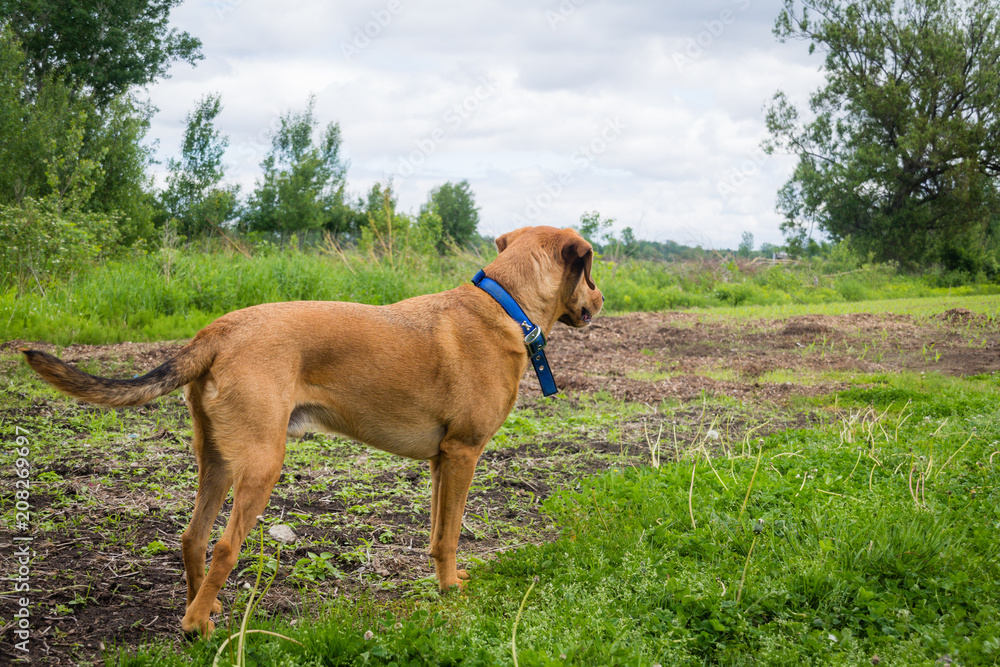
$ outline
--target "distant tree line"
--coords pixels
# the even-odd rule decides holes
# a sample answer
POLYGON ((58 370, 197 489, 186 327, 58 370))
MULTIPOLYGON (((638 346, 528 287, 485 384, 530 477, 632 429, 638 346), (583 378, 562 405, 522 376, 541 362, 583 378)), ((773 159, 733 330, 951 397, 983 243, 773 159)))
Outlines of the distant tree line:
POLYGON ((702 260, 712 253, 699 246, 689 246, 670 241, 663 242, 638 239, 632 227, 623 227, 619 233, 615 231, 615 219, 603 216, 596 211, 582 213, 577 227, 583 237, 590 242, 602 257, 612 261, 627 259, 662 261, 702 260))

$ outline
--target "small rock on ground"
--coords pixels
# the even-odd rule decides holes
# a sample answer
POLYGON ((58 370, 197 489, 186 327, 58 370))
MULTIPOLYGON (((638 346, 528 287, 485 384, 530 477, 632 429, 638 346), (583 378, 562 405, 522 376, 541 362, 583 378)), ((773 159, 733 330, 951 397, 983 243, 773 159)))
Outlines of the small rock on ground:
POLYGON ((290 526, 283 524, 277 524, 270 527, 268 531, 270 537, 279 542, 286 544, 294 542, 297 538, 295 533, 290 526))

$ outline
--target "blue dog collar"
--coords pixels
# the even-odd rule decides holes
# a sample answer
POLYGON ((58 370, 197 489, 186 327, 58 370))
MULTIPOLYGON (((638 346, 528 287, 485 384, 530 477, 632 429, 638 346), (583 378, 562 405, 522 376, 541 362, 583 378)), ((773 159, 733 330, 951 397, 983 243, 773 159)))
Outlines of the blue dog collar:
POLYGON ((488 293, 523 330, 525 344, 544 396, 554 395, 558 391, 544 352, 546 342, 540 328, 531 321, 512 297, 495 281, 485 275, 484 270, 479 270, 472 280, 473 284, 488 293))

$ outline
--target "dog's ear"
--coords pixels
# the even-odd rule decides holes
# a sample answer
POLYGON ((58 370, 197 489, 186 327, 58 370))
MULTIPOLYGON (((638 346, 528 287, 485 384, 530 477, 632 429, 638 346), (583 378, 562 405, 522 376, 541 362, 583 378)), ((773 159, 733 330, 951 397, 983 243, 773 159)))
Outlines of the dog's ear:
POLYGON ((569 240, 562 248, 562 256, 564 261, 567 266, 572 266, 578 263, 582 265, 582 269, 583 275, 590 289, 595 289, 596 286, 592 279, 591 274, 594 254, 591 244, 581 237, 577 237, 569 240))
POLYGON ((517 229, 499 236, 495 239, 495 243, 498 253, 503 252, 513 241, 524 233, 528 228, 525 227, 517 229))

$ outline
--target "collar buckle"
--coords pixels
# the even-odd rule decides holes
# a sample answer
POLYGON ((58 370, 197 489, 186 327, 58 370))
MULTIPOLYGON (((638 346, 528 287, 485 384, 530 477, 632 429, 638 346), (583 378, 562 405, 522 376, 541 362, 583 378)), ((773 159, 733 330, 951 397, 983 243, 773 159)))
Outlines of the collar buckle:
POLYGON ((524 338, 525 345, 528 349, 530 354, 534 354, 545 347, 545 340, 541 333, 540 327, 535 326, 524 338))

